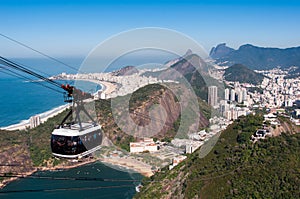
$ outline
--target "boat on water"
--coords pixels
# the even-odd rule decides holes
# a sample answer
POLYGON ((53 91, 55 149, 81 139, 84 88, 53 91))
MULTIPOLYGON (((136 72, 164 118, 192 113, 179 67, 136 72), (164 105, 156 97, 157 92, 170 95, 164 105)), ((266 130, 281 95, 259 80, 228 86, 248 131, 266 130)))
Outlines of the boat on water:
POLYGON ((140 192, 140 191, 143 186, 140 184, 139 185, 135 187, 136 192, 140 192))

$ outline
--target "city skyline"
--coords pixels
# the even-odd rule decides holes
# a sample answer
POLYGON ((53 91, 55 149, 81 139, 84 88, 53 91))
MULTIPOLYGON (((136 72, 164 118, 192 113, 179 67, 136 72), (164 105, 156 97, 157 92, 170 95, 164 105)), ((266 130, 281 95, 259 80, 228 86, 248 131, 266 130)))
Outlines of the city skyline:
MULTIPOLYGON (((55 1, 37 1, 33 0, 25 1, 14 0, 10 1, 1 1, 2 10, 0 16, 5 19, 1 33, 9 36, 47 54, 58 57, 86 56, 97 44, 112 36, 131 29, 147 27, 158 27, 170 29, 183 33, 196 40, 208 53, 212 46, 225 42, 231 47, 237 48, 241 45, 248 43, 259 46, 286 48, 300 45, 297 34, 299 30, 298 22, 300 17, 298 10, 300 3, 296 1, 257 1, 206 1, 153 1, 149 2, 129 1, 55 1)), ((2 46, 1 55, 9 57, 33 57, 34 53, 9 41, 4 38, 0 38, 0 42, 2 46)))

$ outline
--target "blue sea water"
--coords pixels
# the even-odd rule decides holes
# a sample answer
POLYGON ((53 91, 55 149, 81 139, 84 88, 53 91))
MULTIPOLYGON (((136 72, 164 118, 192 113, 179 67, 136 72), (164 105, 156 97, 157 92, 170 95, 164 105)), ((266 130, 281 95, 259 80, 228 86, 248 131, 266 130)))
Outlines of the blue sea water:
MULTIPOLYGON (((44 87, 39 84, 12 77, 2 77, 0 80, 0 127, 4 127, 10 125, 19 123, 23 120, 29 119, 33 115, 45 112, 61 105, 65 104, 63 97, 63 94, 44 87)), ((94 92, 99 89, 101 89, 101 86, 90 82, 76 81, 76 86, 83 90, 87 92, 94 92)), ((63 92, 63 89, 52 87, 56 89, 61 92, 63 92)), ((62 83, 69 83, 74 84, 73 82, 59 82, 62 83)), ((44 82, 39 82, 45 85, 50 86, 44 82)))
MULTIPOLYGON (((33 178, 23 178, 8 184, 4 189, 0 191, 0 198, 21 198, 25 199, 44 198, 67 198, 132 198, 135 192, 135 186, 138 185, 142 178, 141 174, 124 171, 98 163, 91 164, 72 169, 60 171, 54 171, 38 172, 32 175, 51 177, 72 177, 105 178, 107 181, 67 180, 37 179, 33 178), (7 191, 10 193, 1 193, 1 191, 7 191)), ((29 119, 32 115, 39 114, 65 104, 63 100, 63 94, 59 93, 35 83, 0 73, 0 127, 3 127, 19 123, 24 120, 29 119)), ((37 68, 41 71, 51 75, 55 75, 62 72, 77 73, 64 68, 57 68, 53 67, 53 63, 49 63, 44 60, 31 60, 21 60, 20 62, 30 66, 35 65, 43 65, 43 68, 37 68)), ((93 92, 102 88, 101 86, 90 82, 82 81, 76 81, 76 86, 87 92, 93 92)), ((61 81, 60 83, 70 83, 74 84, 74 82, 61 81)))
MULTIPOLYGON (((29 82, 23 79, 17 78, 13 76, 5 74, 5 73, 9 72, 0 68, 0 127, 2 127, 18 123, 24 120, 29 119, 30 116, 41 113, 47 111, 64 104, 63 99, 63 95, 52 90, 46 88, 35 83, 29 82)), ((9 59, 30 69, 41 75, 48 77, 54 75, 64 72, 71 73, 75 73, 77 72, 63 65, 48 59, 42 58, 9 58, 9 59)), ((83 58, 71 58, 69 59, 62 59, 63 62, 75 67, 75 68, 79 68, 83 58)), ((26 76, 32 79, 34 78, 30 76, 26 76)), ((22 76, 27 74, 21 73, 22 76)), ((49 85, 44 83, 45 85, 49 86, 49 85)))
MULTIPOLYGON (((19 123, 23 120, 27 120, 30 116, 47 111, 64 104, 62 94, 56 92, 31 82, 30 82, 3 74, 2 72, 8 72, 0 68, 0 127, 4 127, 10 125, 19 123)), ((60 58, 59 60, 68 65, 59 63, 49 59, 38 57, 40 58, 11 58, 9 59, 20 64, 46 77, 59 74, 63 72, 75 74, 78 73, 77 69, 81 70, 86 68, 80 65, 84 59, 83 57, 69 58, 60 58), (73 66, 71 68, 67 66, 73 66)), ((164 51, 152 52, 150 49, 145 51, 135 51, 130 54, 121 56, 113 62, 110 66, 97 70, 97 72, 110 72, 121 68, 128 65, 141 66, 147 63, 162 63, 175 57, 164 51)), ((90 88, 96 88, 95 84, 91 83, 80 83, 76 82, 76 86, 80 86, 83 91, 90 92, 94 90, 90 88)))
POLYGON ((132 198, 135 193, 135 188, 140 182, 142 178, 141 174, 124 171, 118 169, 114 169, 99 162, 98 162, 67 170, 59 171, 43 171, 34 173, 32 176, 47 177, 45 178, 25 178, 14 181, 6 186, 4 189, 0 190, 0 198, 13 199, 32 199, 39 198, 56 199, 61 198, 68 199, 79 199, 83 198, 90 199, 102 198, 117 199, 132 198), (87 180, 73 180, 69 178, 81 178, 87 180))

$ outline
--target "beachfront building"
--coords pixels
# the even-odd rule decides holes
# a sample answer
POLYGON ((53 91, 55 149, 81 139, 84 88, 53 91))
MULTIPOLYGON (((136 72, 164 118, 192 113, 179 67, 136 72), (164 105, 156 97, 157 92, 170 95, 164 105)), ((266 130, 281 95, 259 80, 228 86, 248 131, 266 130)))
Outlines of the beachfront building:
POLYGON ((30 128, 34 128, 38 126, 39 124, 40 126, 41 120, 40 116, 37 115, 35 116, 30 117, 30 128))
POLYGON ((158 150, 158 146, 157 145, 153 140, 152 138, 144 138, 143 141, 137 142, 130 142, 130 153, 139 153, 148 151, 150 152, 154 152, 158 150))

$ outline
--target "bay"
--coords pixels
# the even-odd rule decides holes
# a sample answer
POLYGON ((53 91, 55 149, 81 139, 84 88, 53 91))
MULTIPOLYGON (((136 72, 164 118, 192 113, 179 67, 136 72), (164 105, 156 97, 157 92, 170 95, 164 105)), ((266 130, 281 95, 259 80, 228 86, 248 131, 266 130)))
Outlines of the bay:
POLYGON ((106 198, 112 198, 119 199, 132 198, 135 193, 135 188, 140 182, 143 176, 138 173, 132 172, 126 169, 116 169, 110 166, 105 165, 99 161, 94 163, 66 170, 58 171, 40 171, 33 174, 32 176, 39 176, 39 178, 24 178, 10 183, 0 191, 0 198, 13 199, 21 198, 26 199, 40 198, 55 199, 62 198, 66 199, 83 198, 89 199, 106 198), (83 180, 71 180, 71 178, 81 179, 83 180))

